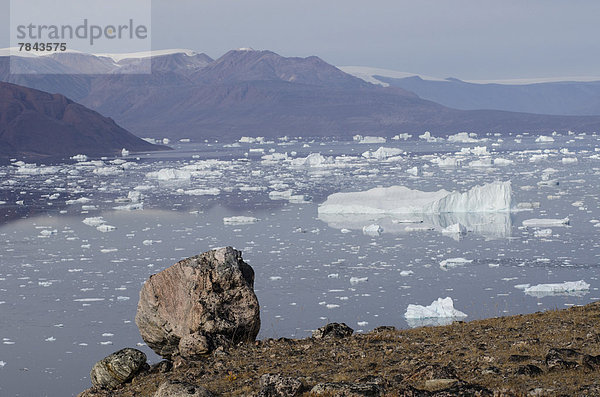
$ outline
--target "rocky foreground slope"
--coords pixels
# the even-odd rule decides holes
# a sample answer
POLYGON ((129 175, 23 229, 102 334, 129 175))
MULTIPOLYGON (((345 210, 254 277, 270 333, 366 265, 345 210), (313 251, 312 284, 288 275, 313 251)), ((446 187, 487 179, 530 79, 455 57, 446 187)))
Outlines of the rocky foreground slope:
MULTIPOLYGON (((352 335, 352 330, 343 324, 329 324, 314 332, 311 338, 296 340, 286 338, 234 343, 223 338, 210 338, 211 344, 202 352, 186 356, 180 342, 178 351, 170 341, 168 352, 169 359, 150 366, 136 349, 125 349, 106 358, 95 365, 91 375, 95 386, 81 393, 80 397, 122 396, 447 396, 600 396, 600 330, 597 325, 600 317, 600 302, 585 306, 533 314, 455 323, 449 326, 399 330, 389 327, 380 327, 368 333, 352 335)), ((178 288, 177 278, 187 283, 185 273, 211 282, 195 284, 195 291, 207 286, 210 295, 223 287, 225 280, 240 280, 244 266, 240 252, 226 247, 179 263, 178 277, 168 277, 171 288, 178 288), (209 264, 207 258, 218 259, 209 264)), ((216 304, 210 324, 233 321, 229 305, 216 304)), ((193 328, 196 335, 212 335, 203 328, 207 321, 199 320, 193 328)), ((201 298, 194 303, 204 306, 201 298)))

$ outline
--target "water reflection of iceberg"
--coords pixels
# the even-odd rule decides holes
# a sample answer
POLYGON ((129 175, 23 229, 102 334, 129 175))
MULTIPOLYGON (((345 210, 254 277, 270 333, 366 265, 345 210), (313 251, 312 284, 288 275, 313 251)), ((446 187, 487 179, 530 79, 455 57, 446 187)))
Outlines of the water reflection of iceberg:
POLYGON ((464 320, 464 317, 439 317, 437 318, 427 318, 423 319, 411 318, 405 318, 406 321, 409 327, 414 328, 426 326, 437 326, 450 325, 455 321, 459 321, 464 320))
POLYGON ((318 219, 326 223, 330 227, 337 229, 361 230, 366 225, 376 223, 382 227, 384 233, 398 234, 407 232, 406 228, 416 224, 421 228, 428 228, 440 232, 448 226, 459 223, 465 226, 468 231, 491 239, 510 237, 512 225, 511 213, 503 212, 497 213, 453 213, 431 214, 413 214, 404 216, 396 215, 352 214, 335 214, 319 213, 318 219))

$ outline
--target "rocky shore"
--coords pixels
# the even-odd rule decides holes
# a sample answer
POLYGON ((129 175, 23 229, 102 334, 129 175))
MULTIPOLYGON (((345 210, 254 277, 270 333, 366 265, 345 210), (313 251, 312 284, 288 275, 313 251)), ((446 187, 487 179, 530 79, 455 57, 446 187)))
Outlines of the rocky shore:
POLYGON ((136 320, 145 341, 166 360, 150 366, 142 352, 132 349, 124 349, 98 362, 91 371, 93 387, 81 393, 80 397, 121 396, 259 396, 264 397, 299 396, 600 396, 600 303, 541 313, 456 323, 446 326, 399 330, 389 327, 380 327, 368 333, 356 334, 344 324, 333 323, 316 330, 310 338, 295 340, 285 338, 256 341, 258 308, 252 288, 254 272, 242 259, 239 251, 227 247, 184 260, 148 280, 141 291, 136 320))

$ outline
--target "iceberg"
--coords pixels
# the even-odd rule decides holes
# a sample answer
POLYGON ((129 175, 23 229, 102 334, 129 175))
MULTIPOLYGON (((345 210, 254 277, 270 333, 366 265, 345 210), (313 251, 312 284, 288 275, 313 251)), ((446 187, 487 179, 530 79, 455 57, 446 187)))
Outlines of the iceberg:
POLYGON ((512 211, 513 206, 511 182, 506 182, 495 182, 480 186, 476 186, 465 192, 449 192, 443 189, 435 192, 428 192, 413 190, 403 186, 394 186, 386 188, 375 188, 361 192, 335 193, 329 196, 325 202, 318 207, 319 214, 404 214, 412 213, 431 214, 451 213, 506 212, 512 211))
POLYGON ((477 135, 478 134, 465 132, 460 132, 460 133, 455 134, 447 137, 448 142, 463 143, 473 143, 481 141, 478 139, 476 139, 477 135))
POLYGON ((553 138, 549 136, 540 136, 535 139, 536 144, 537 143, 547 143, 556 141, 553 138))
POLYGON ((254 217, 244 216, 234 216, 230 217, 224 217, 223 219, 223 223, 229 225, 236 225, 249 224, 254 223, 258 221, 258 219, 254 217))
POLYGON ((318 153, 312 153, 305 158, 296 158, 291 161, 292 166, 320 167, 321 166, 335 163, 331 157, 326 157, 318 153))
POLYGON ((542 227, 561 226, 565 226, 569 225, 570 221, 568 217, 561 219, 527 219, 522 222, 523 226, 530 227, 542 227))
POLYGON ((444 269, 460 266, 473 262, 473 260, 471 260, 464 258, 458 257, 460 258, 451 258, 444 260, 440 262, 440 267, 444 269))
POLYGON ((363 229, 363 234, 374 237, 380 235, 383 231, 383 230, 380 225, 376 224, 370 224, 372 225, 364 226, 363 229))
POLYGON ((386 143, 387 139, 384 137, 371 136, 353 135, 353 140, 359 143, 364 144, 382 143, 386 143))
POLYGON ((451 297, 439 298, 430 305, 428 306, 409 304, 404 315, 410 327, 429 325, 441 325, 448 324, 457 319, 461 319, 467 317, 466 314, 454 308, 453 301, 451 297))
POLYGON ((101 217, 87 217, 89 218, 85 218, 82 222, 87 225, 89 226, 96 227, 104 224, 107 222, 101 217))
POLYGON ((578 280, 580 281, 549 284, 540 284, 528 287, 524 289, 524 292, 529 295, 534 296, 539 298, 547 296, 565 295, 574 296, 581 296, 588 293, 590 286, 591 285, 583 280, 578 280))
POLYGON ((384 160, 393 157, 399 156, 405 154, 405 151, 401 149, 395 148, 380 147, 374 151, 366 151, 362 153, 362 157, 369 159, 384 160))

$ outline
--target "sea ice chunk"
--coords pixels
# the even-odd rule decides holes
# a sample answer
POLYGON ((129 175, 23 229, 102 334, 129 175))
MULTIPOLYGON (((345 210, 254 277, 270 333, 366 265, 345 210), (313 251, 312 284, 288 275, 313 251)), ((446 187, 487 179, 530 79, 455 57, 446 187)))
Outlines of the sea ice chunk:
POLYGON ((254 223, 258 221, 258 219, 254 217, 244 216, 234 216, 232 217, 224 217, 223 220, 224 224, 233 225, 237 225, 254 223))
POLYGON ((181 170, 168 168, 165 168, 158 171, 146 173, 146 177, 150 179, 156 179, 160 181, 179 180, 187 180, 191 179, 191 172, 185 170, 181 170))
POLYGON ((405 319, 418 319, 441 318, 463 318, 468 316, 464 313, 455 309, 453 305, 453 301, 451 297, 444 298, 439 298, 430 305, 428 306, 409 304, 404 315, 405 319))
POLYGON ((359 283, 368 281, 368 277, 351 277, 350 279, 350 283, 353 284, 357 284, 359 283))
POLYGON ((114 226, 103 224, 100 225, 96 227, 96 229, 101 232, 110 232, 115 230, 117 228, 114 226))
POLYGON ((353 135, 353 140, 359 143, 364 144, 380 143, 384 143, 386 142, 386 138, 382 137, 371 136, 367 136, 355 135, 354 137, 353 135))
POLYGON ((318 153, 311 153, 305 158, 297 158, 292 160, 291 163, 294 166, 318 167, 335 163, 331 157, 326 157, 318 153))
POLYGON ((549 136, 540 136, 536 138, 535 142, 540 143, 545 143, 554 142, 554 138, 553 138, 549 136))
POLYGON ((376 224, 370 224, 372 225, 364 226, 362 230, 364 235, 373 236, 379 236, 383 231, 383 230, 380 225, 376 224))
POLYGON ((560 226, 564 226, 569 225, 570 221, 568 217, 561 219, 549 219, 551 218, 545 219, 527 219, 522 222, 523 226, 530 227, 543 227, 560 226))
POLYGON ((529 295, 540 297, 555 295, 584 295, 589 289, 591 285, 583 280, 573 282, 554 283, 548 284, 540 284, 528 287, 524 289, 524 292, 529 295))
POLYGON ((369 159, 384 160, 388 158, 401 155, 405 153, 405 151, 401 149, 397 148, 392 148, 380 147, 375 151, 366 151, 362 153, 362 157, 369 159))
POLYGON ((449 268, 463 265, 469 263, 473 262, 473 260, 466 259, 466 258, 459 257, 457 258, 452 258, 446 259, 440 262, 440 267, 443 268, 449 268))
POLYGON ((107 222, 101 217, 88 217, 90 218, 85 218, 82 222, 88 226, 97 227, 107 222))

